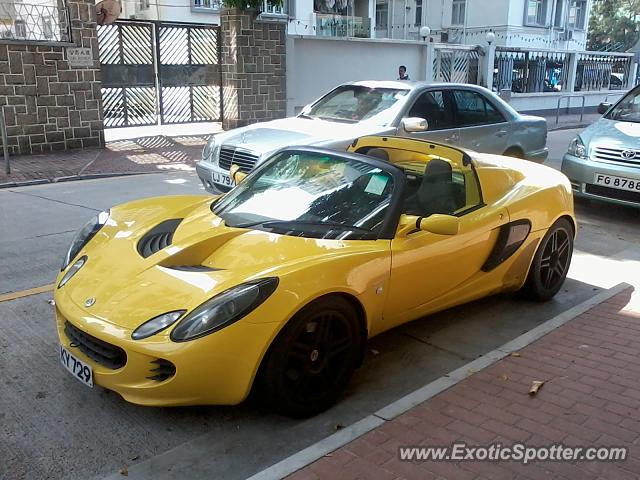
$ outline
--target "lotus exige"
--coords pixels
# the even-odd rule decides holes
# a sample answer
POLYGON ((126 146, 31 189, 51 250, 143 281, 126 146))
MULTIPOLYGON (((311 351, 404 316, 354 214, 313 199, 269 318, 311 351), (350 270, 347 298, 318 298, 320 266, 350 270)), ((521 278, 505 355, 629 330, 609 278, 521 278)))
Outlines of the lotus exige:
POLYGON ((520 290, 539 300, 549 300, 562 286, 570 263, 576 229, 570 183, 563 174, 541 165, 504 157, 479 154, 433 143, 394 137, 363 137, 352 144, 348 153, 305 147, 282 149, 247 177, 235 164, 230 171, 238 186, 223 196, 181 196, 146 199, 120 205, 97 216, 78 232, 69 249, 55 291, 57 326, 62 364, 89 387, 96 384, 119 393, 127 401, 147 405, 238 404, 253 390, 277 411, 294 416, 308 416, 326 409, 337 399, 362 358, 367 338, 413 319, 498 292, 520 290))

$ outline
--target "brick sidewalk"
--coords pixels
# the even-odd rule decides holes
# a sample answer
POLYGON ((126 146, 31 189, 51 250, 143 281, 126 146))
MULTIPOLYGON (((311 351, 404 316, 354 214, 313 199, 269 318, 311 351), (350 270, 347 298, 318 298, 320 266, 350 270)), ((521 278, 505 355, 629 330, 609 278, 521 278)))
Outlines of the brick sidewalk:
POLYGON ((72 177, 151 172, 181 170, 195 170, 195 164, 201 157, 202 149, 206 141, 206 136, 184 136, 180 137, 147 137, 130 140, 120 140, 107 143, 105 149, 82 149, 44 154, 37 154, 11 157, 12 172, 8 177, 5 172, 4 162, 0 156, 0 187, 13 186, 29 182, 53 182, 72 177))
POLYGON ((346 480, 365 479, 491 479, 640 479, 640 318, 640 296, 628 289, 572 320, 521 350, 518 356, 510 356, 470 376, 443 392, 288 477, 292 480, 342 479, 346 480), (572 446, 625 446, 629 448, 629 458, 623 462, 610 463, 592 462, 541 462, 525 465, 513 462, 404 462, 399 460, 398 446, 448 446, 457 441, 486 446, 494 442, 504 445, 523 442, 528 446, 551 445, 558 442, 572 446), (544 380, 544 385, 534 397, 527 394, 533 380, 544 380))

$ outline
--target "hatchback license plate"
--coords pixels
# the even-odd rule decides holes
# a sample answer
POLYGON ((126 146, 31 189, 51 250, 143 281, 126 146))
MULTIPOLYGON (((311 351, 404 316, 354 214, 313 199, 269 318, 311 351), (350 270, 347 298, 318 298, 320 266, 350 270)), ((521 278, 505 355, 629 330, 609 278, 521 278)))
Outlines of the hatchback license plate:
POLYGON ((596 184, 618 189, 630 191, 635 192, 640 192, 640 180, 636 179, 632 179, 596 173, 594 179, 596 184))
POLYGON ((229 175, 227 175, 214 171, 212 173, 212 179, 213 183, 231 187, 234 186, 234 183, 229 175))
POLYGON ((93 374, 91 366, 90 366, 76 357, 63 346, 60 346, 60 359, 62 364, 73 376, 84 384, 90 387, 93 387, 93 374))

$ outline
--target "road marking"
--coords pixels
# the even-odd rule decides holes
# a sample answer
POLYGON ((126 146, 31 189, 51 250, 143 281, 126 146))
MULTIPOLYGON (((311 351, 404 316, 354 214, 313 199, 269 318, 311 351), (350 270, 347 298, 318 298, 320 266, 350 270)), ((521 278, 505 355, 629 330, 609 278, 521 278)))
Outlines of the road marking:
POLYGON ((8 301, 24 297, 38 294, 46 292, 52 291, 55 285, 54 283, 47 285, 26 290, 15 292, 8 293, 0 295, 0 302, 8 301))

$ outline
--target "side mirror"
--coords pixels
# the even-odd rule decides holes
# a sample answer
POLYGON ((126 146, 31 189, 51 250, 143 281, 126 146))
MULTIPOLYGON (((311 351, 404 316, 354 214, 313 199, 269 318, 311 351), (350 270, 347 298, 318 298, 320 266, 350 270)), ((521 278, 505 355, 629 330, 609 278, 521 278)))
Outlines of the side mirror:
POLYGON ((603 114, 606 113, 611 106, 612 104, 608 102, 603 102, 598 105, 597 111, 599 114, 603 114))
POLYGON ((402 127, 405 131, 410 133, 415 132, 425 132, 428 128, 428 123, 425 119, 417 117, 410 117, 402 119, 401 124, 402 127))
POLYGON ((425 231, 441 235, 456 235, 459 230, 460 218, 451 215, 433 214, 428 217, 421 217, 418 221, 417 226, 421 231, 425 231))
POLYGON ((232 164, 229 171, 231 177, 236 184, 240 183, 247 177, 246 173, 240 171, 240 167, 236 164, 232 164))

